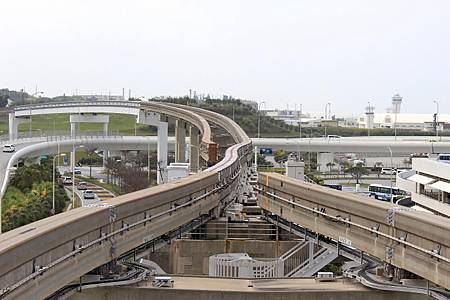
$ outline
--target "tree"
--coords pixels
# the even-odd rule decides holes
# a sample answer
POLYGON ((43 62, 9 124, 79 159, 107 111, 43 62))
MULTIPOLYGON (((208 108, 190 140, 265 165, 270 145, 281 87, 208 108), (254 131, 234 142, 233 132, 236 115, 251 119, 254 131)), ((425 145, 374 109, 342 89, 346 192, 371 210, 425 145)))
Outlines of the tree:
POLYGON ((348 168, 344 170, 344 172, 350 174, 355 180, 356 178, 356 182, 358 185, 361 178, 363 175, 367 175, 369 173, 362 163, 359 163, 355 166, 353 166, 348 168))
POLYGON ((8 103, 9 96, 7 95, 0 95, 0 107, 6 107, 8 103))
POLYGON ((267 161, 264 155, 258 154, 257 155, 257 162, 258 166, 262 166, 273 167, 273 164, 271 162, 267 161))
MULTIPOLYGON (((2 228, 6 231, 10 230, 47 217, 51 215, 52 204, 53 200, 52 195, 52 182, 40 182, 32 185, 31 189, 28 193, 23 193, 13 186, 9 187, 3 200, 4 204, 2 215, 2 228)), ((55 213, 59 213, 64 210, 66 202, 69 200, 62 186, 56 185, 55 194, 55 213)))
POLYGON ((286 161, 288 157, 288 154, 283 150, 277 150, 274 155, 274 159, 277 163, 281 163, 286 161))
POLYGON ((381 172, 383 165, 383 163, 381 162, 376 162, 373 169, 376 173, 378 178, 380 178, 381 172))
POLYGON ((325 165, 329 168, 329 172, 331 172, 332 167, 336 164, 333 162, 329 162, 325 165))
POLYGON ((33 184, 45 181, 52 182, 52 178, 53 174, 52 165, 47 162, 40 164, 33 164, 29 166, 24 166, 18 167, 11 181, 11 185, 16 187, 23 192, 27 192, 31 189, 33 184))
POLYGON ((403 160, 403 164, 404 164, 406 168, 410 167, 412 163, 412 159, 410 158, 406 158, 403 160))
MULTIPOLYGON (((98 149, 90 146, 85 149, 87 156, 88 154, 89 162, 89 178, 92 178, 92 156, 96 154, 96 152, 94 152, 98 149)), ((105 156, 105 153, 104 154, 105 156)))

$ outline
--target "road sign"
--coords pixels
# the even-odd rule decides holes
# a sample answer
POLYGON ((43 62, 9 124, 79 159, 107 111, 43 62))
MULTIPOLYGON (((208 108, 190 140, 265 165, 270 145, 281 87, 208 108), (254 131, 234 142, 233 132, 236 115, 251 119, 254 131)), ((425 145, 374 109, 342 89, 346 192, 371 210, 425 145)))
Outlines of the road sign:
POLYGON ((273 149, 271 148, 260 148, 260 154, 263 155, 272 155, 273 153, 273 149))

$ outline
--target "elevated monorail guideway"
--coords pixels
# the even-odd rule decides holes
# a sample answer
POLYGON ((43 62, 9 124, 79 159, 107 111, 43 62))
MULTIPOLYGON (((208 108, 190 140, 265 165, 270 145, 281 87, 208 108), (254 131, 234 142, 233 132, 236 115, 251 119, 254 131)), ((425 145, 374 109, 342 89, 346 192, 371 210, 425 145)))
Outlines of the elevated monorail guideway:
MULTIPOLYGON (((212 141, 211 130, 206 120, 202 117, 179 107, 170 107, 163 103, 153 102, 113 101, 91 101, 89 102, 67 102, 47 103, 18 106, 11 108, 1 110, 9 114, 9 128, 10 140, 15 140, 18 135, 18 126, 20 123, 29 122, 29 118, 36 115, 61 114, 71 114, 79 116, 85 114, 126 114, 136 116, 138 122, 151 125, 158 126, 160 122, 167 122, 169 118, 177 120, 177 127, 184 127, 189 123, 191 128, 183 128, 190 130, 192 136, 200 135, 199 145, 194 145, 201 157, 210 164, 214 164, 217 160, 217 144, 212 141)), ((74 122, 79 122, 78 118, 74 118, 74 122)), ((75 127, 71 125, 73 131, 75 127)), ((181 130, 176 131, 181 133, 181 130)))
POLYGON ((387 263, 420 276, 447 289, 450 289, 450 224, 447 218, 426 213, 361 196, 338 191, 304 182, 273 173, 260 173, 258 183, 259 196, 258 203, 266 212, 276 215, 283 219, 309 229, 345 245, 354 247, 387 263))
MULTIPOLYGON (((151 247, 154 240, 166 236, 175 236, 190 226, 193 228, 217 215, 233 200, 240 184, 240 176, 246 176, 246 171, 251 163, 251 142, 233 121, 224 117, 220 120, 226 123, 228 132, 234 137, 236 144, 227 149, 223 160, 206 170, 183 179, 114 198, 107 203, 92 207, 77 208, 21 227, 0 235, 0 299, 16 299, 20 298, 39 299, 46 297, 93 269, 116 260, 122 255, 133 249, 151 247)), ((217 117, 212 113, 205 111, 203 115, 211 119, 217 117)), ((197 113, 187 112, 184 116, 193 116, 197 113)), ((167 107, 175 114, 175 109, 167 107)), ((177 114, 184 112, 176 110, 177 114)))

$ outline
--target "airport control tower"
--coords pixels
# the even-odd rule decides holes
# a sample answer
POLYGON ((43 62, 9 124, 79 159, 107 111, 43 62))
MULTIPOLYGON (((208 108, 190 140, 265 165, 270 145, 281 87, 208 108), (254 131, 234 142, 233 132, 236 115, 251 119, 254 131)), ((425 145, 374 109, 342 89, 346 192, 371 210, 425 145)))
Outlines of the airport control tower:
POLYGON ((400 113, 401 109, 402 98, 399 94, 395 94, 392 98, 392 113, 396 114, 400 113))

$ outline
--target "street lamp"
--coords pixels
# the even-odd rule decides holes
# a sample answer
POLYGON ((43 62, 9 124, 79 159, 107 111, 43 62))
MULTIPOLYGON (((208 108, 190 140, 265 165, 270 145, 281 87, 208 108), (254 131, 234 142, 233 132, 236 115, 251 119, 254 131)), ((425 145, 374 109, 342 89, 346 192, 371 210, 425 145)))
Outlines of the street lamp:
MULTIPOLYGON (((369 120, 367 120, 368 133, 368 137, 370 137, 371 121, 369 120)), ((371 103, 372 102, 368 101, 368 110, 367 110, 370 114, 371 110, 371 103)), ((366 118, 369 118, 369 116, 370 115, 366 114, 366 118)))
POLYGON ((257 138, 260 138, 260 122, 261 116, 260 109, 262 104, 266 105, 265 104, 265 101, 262 101, 258 103, 258 125, 257 134, 257 138))
MULTIPOLYGON (((150 138, 148 138, 147 147, 148 152, 147 153, 147 157, 148 171, 147 169, 148 181, 150 185, 150 177, 151 173, 150 164, 150 138)), ((183 151, 185 151, 184 148, 183 151)))
POLYGON ((75 159, 76 149, 83 148, 84 148, 84 145, 75 146, 74 144, 72 152, 72 190, 72 209, 76 208, 75 207, 75 159))
POLYGON ((58 154, 54 156, 53 161, 53 174, 52 191, 52 215, 55 214, 56 210, 55 209, 55 172, 56 174, 55 168, 56 170, 55 162, 56 158, 60 156, 63 157, 67 155, 64 153, 59 154, 58 152, 58 154))
POLYGON ((302 104, 300 104, 300 110, 298 118, 299 116, 299 123, 298 121, 299 127, 299 142, 298 157, 298 161, 300 161, 300 156, 301 148, 300 144, 302 137, 302 128, 301 126, 302 104))
POLYGON ((438 120, 439 108, 439 104, 438 100, 436 100, 432 101, 436 104, 436 136, 438 139, 439 135, 439 124, 438 120))
POLYGON ((390 146, 387 147, 390 153, 391 167, 391 174, 390 187, 390 191, 391 203, 393 203, 393 175, 394 173, 397 174, 394 171, 393 162, 393 155, 392 150, 390 146))

